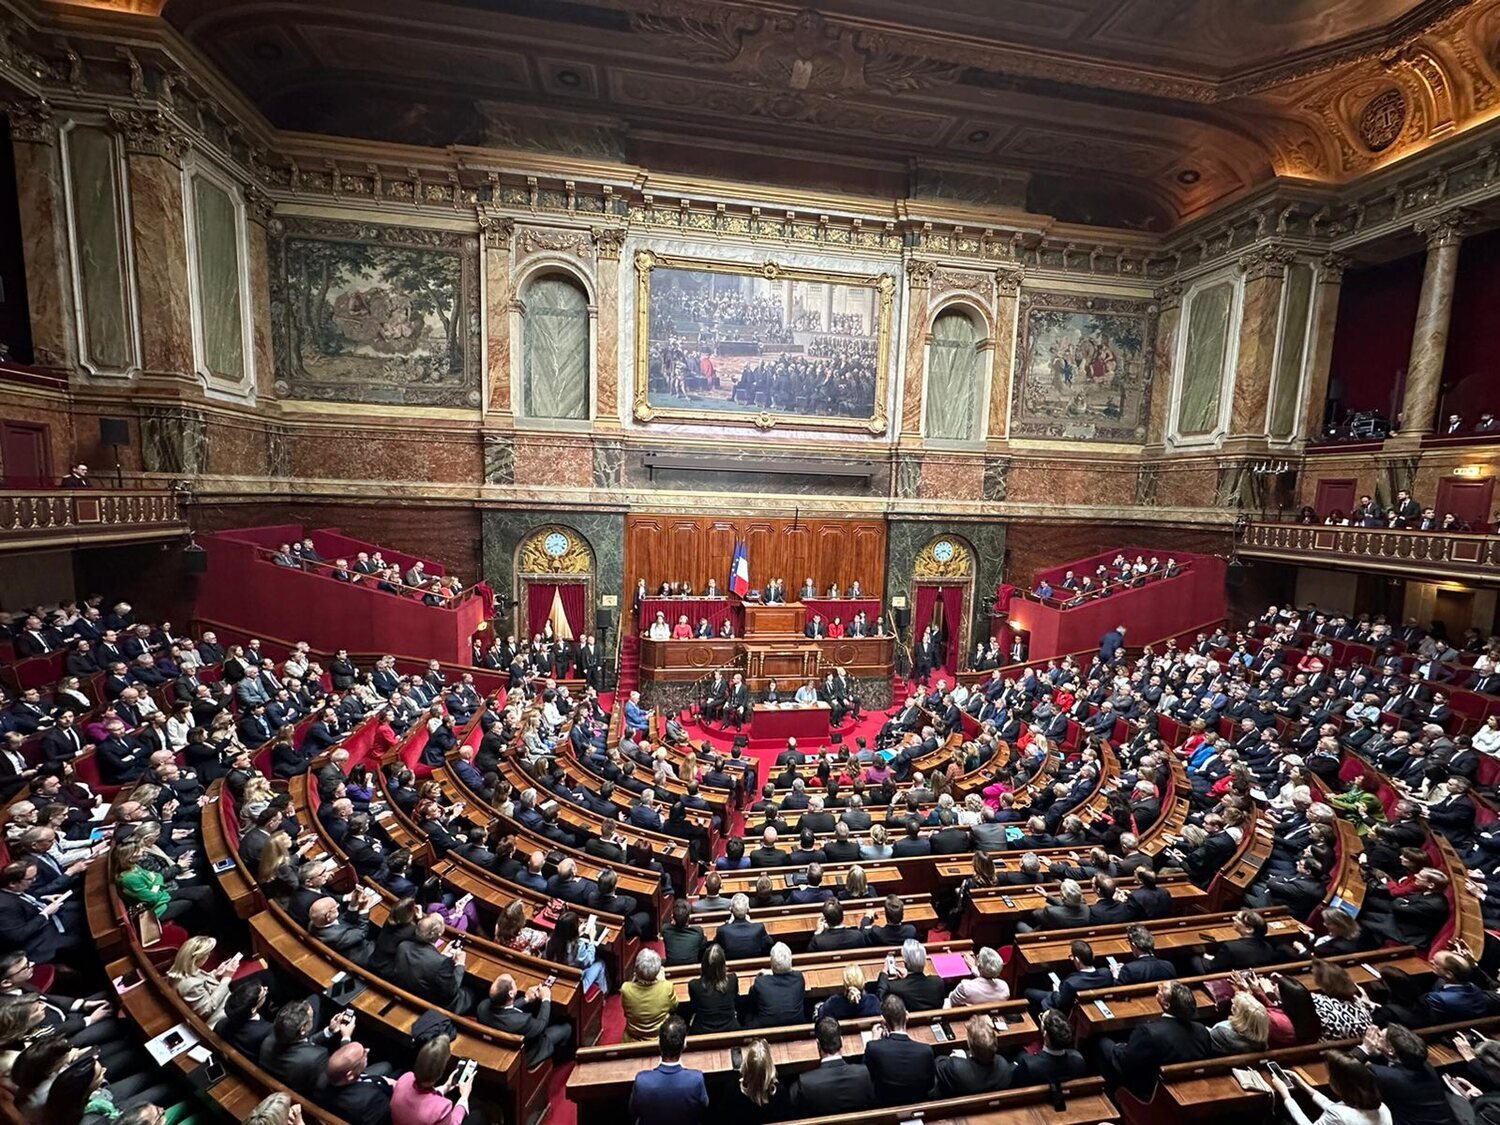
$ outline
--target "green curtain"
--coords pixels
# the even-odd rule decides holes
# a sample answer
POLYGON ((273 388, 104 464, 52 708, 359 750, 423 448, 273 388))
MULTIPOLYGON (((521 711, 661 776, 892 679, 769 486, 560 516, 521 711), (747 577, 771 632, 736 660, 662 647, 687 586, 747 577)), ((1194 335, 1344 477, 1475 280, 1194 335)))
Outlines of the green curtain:
POLYGON ((586 294, 575 282, 557 277, 545 277, 528 286, 525 297, 523 360, 523 409, 527 417, 584 420, 589 416, 589 320, 586 294))
POLYGON ((1285 300, 1269 429, 1270 436, 1288 440, 1295 435, 1302 388, 1307 329, 1311 306, 1312 268, 1298 263, 1289 268, 1285 282, 1285 300))
POLYGON ((1217 428, 1224 380, 1230 317, 1234 288, 1227 280, 1202 289, 1192 297, 1189 309, 1184 355, 1183 380, 1178 416, 1178 433, 1185 436, 1209 434, 1217 428))
POLYGON ((973 440, 980 431, 978 412, 982 378, 979 349, 979 332, 973 321, 963 313, 952 311, 941 314, 934 323, 929 354, 926 393, 926 434, 932 438, 963 441, 973 440))

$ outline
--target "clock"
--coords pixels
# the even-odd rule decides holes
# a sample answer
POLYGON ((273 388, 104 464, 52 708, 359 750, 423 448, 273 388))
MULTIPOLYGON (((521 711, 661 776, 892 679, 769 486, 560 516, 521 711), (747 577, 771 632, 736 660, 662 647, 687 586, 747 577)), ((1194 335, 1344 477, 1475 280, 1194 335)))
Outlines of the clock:
POLYGON ((560 558, 567 553, 569 545, 567 537, 559 532, 554 532, 546 536, 543 542, 543 549, 548 556, 555 559, 560 558))
POLYGON ((955 547, 950 541, 942 540, 935 544, 933 550, 933 557, 940 563, 945 564, 951 562, 955 555, 955 547))

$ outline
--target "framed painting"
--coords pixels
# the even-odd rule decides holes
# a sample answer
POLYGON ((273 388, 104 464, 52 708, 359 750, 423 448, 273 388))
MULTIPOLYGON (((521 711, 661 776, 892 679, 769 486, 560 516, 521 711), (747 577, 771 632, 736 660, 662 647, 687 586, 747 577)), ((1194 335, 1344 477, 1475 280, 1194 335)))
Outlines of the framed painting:
POLYGON ((743 424, 765 429, 780 426, 857 429, 880 435, 888 429, 887 398, 895 278, 890 274, 859 276, 765 262, 760 264, 679 257, 643 250, 636 253, 637 291, 635 419, 645 422, 660 419, 716 425, 743 424))
POLYGON ((1156 306, 1150 300, 1040 291, 1023 293, 1020 304, 1010 433, 1011 437, 1138 443, 1145 442, 1155 365, 1156 306))
POLYGON ((286 218, 272 236, 271 310, 278 394, 288 398, 332 402, 471 408, 481 405, 477 241, 471 234, 334 220, 286 218))

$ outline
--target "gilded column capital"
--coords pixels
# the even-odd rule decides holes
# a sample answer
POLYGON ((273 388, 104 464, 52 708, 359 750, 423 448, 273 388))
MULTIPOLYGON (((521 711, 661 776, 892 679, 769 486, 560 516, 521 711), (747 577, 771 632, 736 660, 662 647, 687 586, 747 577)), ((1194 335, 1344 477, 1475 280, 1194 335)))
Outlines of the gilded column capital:
POLYGON ((1013 297, 1019 294, 1023 279, 1023 272, 1019 269, 1008 267, 1000 267, 995 272, 996 285, 998 294, 1003 297, 1013 297))
POLYGON ((1331 252, 1320 258, 1320 279, 1321 283, 1330 285, 1341 284, 1344 272, 1354 264, 1354 260, 1349 256, 1335 252, 1331 252))
POLYGON ((1287 267, 1297 260, 1295 252, 1289 248, 1272 244, 1252 249, 1239 257, 1238 264, 1248 282, 1269 277, 1284 277, 1287 267))
POLYGON ((1474 224, 1474 215, 1464 208, 1456 208, 1450 211, 1417 221, 1414 225, 1414 230, 1425 238, 1429 250, 1458 246, 1474 224))
POLYGON ((108 113, 109 122, 124 137, 127 152, 158 156, 175 162, 180 161, 190 147, 189 138, 172 120, 158 109, 111 109, 108 113))
POLYGON ((477 223, 486 247, 490 249, 505 250, 510 248, 515 228, 514 220, 510 218, 491 214, 481 211, 477 216, 477 223))
POLYGON ((252 185, 246 189, 244 195, 246 214, 251 221, 263 226, 268 226, 274 217, 275 211, 275 201, 260 187, 252 185))
POLYGON ((8 100, 3 103, 3 111, 9 122, 12 138, 18 142, 51 144, 56 140, 57 129, 52 107, 45 99, 25 97, 8 100))
POLYGON ((628 233, 624 227, 606 227, 600 226, 591 228, 591 233, 598 257, 602 260, 618 261, 622 255, 624 242, 628 233))
POLYGON ((930 287, 936 266, 933 262, 921 260, 909 260, 906 265, 909 286, 914 289, 926 289, 930 287))
POLYGON ((1154 298, 1160 310, 1164 311, 1180 307, 1184 287, 1181 281, 1172 280, 1157 288, 1154 293, 1154 298))

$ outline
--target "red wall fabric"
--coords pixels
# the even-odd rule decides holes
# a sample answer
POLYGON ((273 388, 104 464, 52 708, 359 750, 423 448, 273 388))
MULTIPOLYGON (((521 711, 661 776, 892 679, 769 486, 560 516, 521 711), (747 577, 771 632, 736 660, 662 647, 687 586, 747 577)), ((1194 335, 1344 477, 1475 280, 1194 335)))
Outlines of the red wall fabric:
POLYGON ((545 583, 529 581, 527 586, 528 592, 528 623, 530 635, 541 633, 550 616, 555 591, 561 591, 561 596, 563 611, 574 639, 578 639, 587 634, 585 598, 586 587, 583 582, 560 583, 545 583))
POLYGON ((1500 413, 1500 358, 1497 354, 1494 320, 1495 310, 1500 307, 1500 230, 1467 238, 1461 248, 1443 376, 1443 396, 1440 405, 1440 419, 1457 412, 1471 426, 1483 411, 1500 413))
POLYGON ((960 667, 962 654, 959 650, 965 610, 965 588, 960 585, 948 585, 940 588, 944 609, 944 617, 948 630, 947 658, 945 664, 948 669, 955 670, 960 667))
POLYGON ((932 617, 933 609, 939 595, 937 586, 926 584, 919 584, 914 587, 915 601, 915 609, 911 642, 914 657, 917 648, 932 617))
POLYGON ((1330 398, 1336 385, 1342 392, 1338 417, 1353 411, 1375 411, 1392 418, 1401 400, 1398 373, 1407 368, 1420 295, 1425 256, 1424 252, 1383 264, 1346 271, 1343 279, 1330 368, 1330 398))

